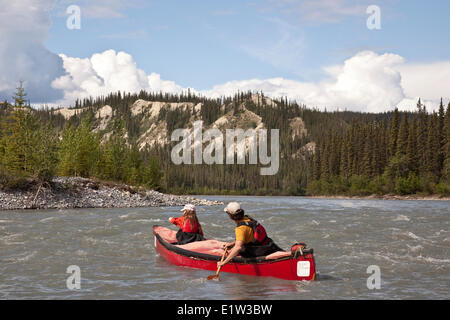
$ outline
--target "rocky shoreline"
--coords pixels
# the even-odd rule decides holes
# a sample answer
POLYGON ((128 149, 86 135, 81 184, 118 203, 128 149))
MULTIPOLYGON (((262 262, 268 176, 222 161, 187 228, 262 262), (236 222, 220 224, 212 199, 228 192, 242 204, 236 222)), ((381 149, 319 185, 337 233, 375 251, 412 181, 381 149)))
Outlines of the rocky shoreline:
POLYGON ((0 210, 35 209, 61 209, 84 208, 120 208, 143 207, 168 206, 181 206, 187 203, 191 203, 197 206, 202 206, 219 205, 224 203, 217 201, 213 201, 184 196, 165 194, 152 190, 141 190, 137 191, 130 187, 125 185, 98 182, 90 179, 74 177, 60 177, 52 179, 52 187, 45 185, 40 186, 27 191, 12 191, 10 192, 0 191, 0 210))

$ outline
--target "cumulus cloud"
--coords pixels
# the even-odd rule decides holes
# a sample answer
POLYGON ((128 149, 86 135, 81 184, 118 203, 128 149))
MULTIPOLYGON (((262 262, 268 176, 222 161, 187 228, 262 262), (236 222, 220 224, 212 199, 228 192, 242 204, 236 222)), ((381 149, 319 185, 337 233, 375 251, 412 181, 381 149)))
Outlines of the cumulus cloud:
POLYGON ((0 0, 0 98, 10 100, 20 80, 24 80, 29 97, 33 97, 34 101, 44 102, 61 98, 62 94, 59 90, 52 88, 50 84, 56 78, 64 74, 62 59, 56 54, 49 51, 44 44, 51 24, 50 11, 54 4, 54 0, 32 0, 12 1, 0 0))
MULTIPOLYGON (((186 89, 173 81, 163 80, 159 74, 146 72, 138 67, 132 56, 128 53, 109 50, 94 54, 89 58, 79 58, 50 52, 44 45, 51 25, 50 11, 55 4, 55 0, 32 0, 12 1, 0 0, 0 72, 0 99, 11 99, 19 80, 24 80, 27 92, 34 103, 49 103, 53 105, 72 105, 76 99, 107 94, 116 91, 139 92, 140 90, 178 93, 186 89)), ((430 110, 435 110, 442 96, 447 102, 450 98, 450 61, 416 64, 406 62, 400 55, 388 53, 380 54, 370 51, 362 51, 339 64, 324 68, 327 76, 323 81, 309 82, 278 78, 237 80, 215 85, 209 90, 196 91, 209 97, 218 97, 224 95, 232 95, 238 91, 262 91, 267 95, 274 97, 287 97, 311 107, 372 112, 381 112, 392 109, 397 106, 405 110, 415 110, 417 100, 420 96, 430 110)), ((126 5, 123 0, 116 0, 112 8, 122 8, 126 5)), ((282 47, 291 40, 287 37, 280 40, 279 46, 282 47)), ((263 51, 263 55, 275 59, 277 54, 270 55, 267 51, 263 51)), ((325 6, 331 5, 328 0, 316 2, 325 6)), ((107 2, 97 2, 96 5, 104 6, 107 2)), ((290 30, 288 24, 284 30, 290 30)))
POLYGON ((89 58, 84 59, 69 57, 63 54, 60 55, 64 63, 64 68, 67 74, 59 77, 52 82, 52 87, 64 91, 64 98, 57 102, 61 104, 72 104, 77 98, 81 99, 91 96, 95 97, 101 95, 105 95, 111 92, 123 91, 128 92, 137 92, 144 90, 152 92, 156 91, 160 91, 176 93, 180 92, 184 89, 172 81, 162 80, 159 74, 153 73, 148 75, 142 70, 137 67, 136 63, 130 54, 123 52, 117 52, 113 50, 108 50, 101 53, 94 54, 89 58))
MULTIPOLYGON (((447 98, 445 85, 450 82, 450 62, 443 62, 437 65, 408 65, 400 55, 387 53, 379 54, 369 51, 362 51, 340 64, 323 68, 329 77, 319 82, 305 82, 281 78, 237 80, 213 86, 210 90, 191 91, 213 98, 232 95, 239 91, 262 91, 267 95, 275 98, 286 97, 311 107, 330 110, 344 110, 368 112, 384 112, 398 107, 403 110, 415 110, 419 95, 430 111, 436 109, 441 96, 447 98)), ((66 74, 55 79, 52 84, 53 88, 64 91, 64 98, 58 102, 64 105, 72 104, 78 98, 103 95, 116 91, 137 92, 144 90, 152 92, 164 92, 179 93, 186 89, 172 81, 164 80, 156 73, 148 74, 139 68, 129 53, 108 50, 84 59, 69 57, 61 53, 66 74)))
POLYGON ((390 54, 379 55, 370 51, 363 51, 348 59, 341 65, 324 68, 328 75, 327 79, 318 83, 306 82, 276 78, 261 80, 257 79, 228 82, 224 84, 215 86, 211 89, 203 93, 213 96, 232 94, 238 90, 244 91, 249 90, 262 91, 266 94, 273 97, 287 96, 311 107, 315 107, 331 109, 342 109, 372 112, 382 112, 393 108, 406 97, 401 82, 401 74, 395 67, 405 62, 400 55, 390 54))
POLYGON ((406 96, 413 97, 421 97, 430 100, 438 99, 442 96, 447 98, 450 97, 450 61, 440 61, 442 62, 424 63, 419 64, 415 63, 399 65, 397 69, 402 74, 402 85, 405 89, 406 96))

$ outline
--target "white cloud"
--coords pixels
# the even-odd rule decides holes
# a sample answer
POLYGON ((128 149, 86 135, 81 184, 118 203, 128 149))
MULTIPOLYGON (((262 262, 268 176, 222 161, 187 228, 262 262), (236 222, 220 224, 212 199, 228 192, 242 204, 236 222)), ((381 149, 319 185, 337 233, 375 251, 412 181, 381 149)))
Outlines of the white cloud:
POLYGON ((400 65, 397 69, 402 75, 402 85, 405 89, 405 95, 412 97, 417 97, 419 96, 425 99, 440 100, 441 96, 449 98, 450 94, 450 61, 442 61, 440 62, 416 64, 417 63, 400 65))
MULTIPOLYGON (((401 56, 389 53, 379 54, 369 51, 362 51, 340 64, 324 68, 329 78, 319 82, 304 82, 280 78, 237 80, 216 85, 210 90, 193 91, 209 97, 216 97, 232 95, 238 91, 262 91, 267 95, 273 97, 287 97, 311 107, 330 110, 342 109, 367 112, 382 112, 393 109, 397 106, 403 110, 415 110, 418 97, 421 96, 429 111, 436 109, 441 96, 448 99, 446 84, 450 83, 450 62, 420 66, 407 64, 401 56)), ((61 54, 67 74, 57 78, 52 84, 53 88, 64 91, 64 99, 60 100, 60 104, 71 104, 78 98, 103 95, 116 91, 137 92, 144 90, 152 92, 167 92, 178 93, 186 89, 172 81, 164 80, 156 73, 149 74, 138 68, 132 56, 127 53, 108 50, 84 59, 68 57, 61 54)))
POLYGON ((10 100, 20 80, 25 80, 24 84, 29 96, 35 101, 50 101, 61 97, 62 93, 52 88, 50 82, 64 73, 61 57, 47 50, 44 44, 51 24, 50 11, 54 4, 54 0, 32 0, 12 1, 0 0, 0 99, 6 99, 10 100))
POLYGON ((155 73, 148 75, 142 70, 138 68, 135 62, 130 54, 123 52, 117 52, 113 50, 108 50, 101 53, 94 54, 91 58, 84 59, 69 57, 63 54, 60 55, 64 62, 64 68, 67 74, 56 79, 52 82, 52 87, 64 91, 64 98, 56 103, 63 104, 72 104, 77 98, 81 99, 90 96, 95 97, 101 95, 105 95, 111 92, 123 91, 128 92, 139 92, 139 90, 172 92, 173 93, 180 92, 184 89, 173 81, 161 80, 160 75, 155 73))
POLYGON ((363 51, 345 61, 342 65, 328 67, 324 69, 328 73, 329 78, 318 83, 306 82, 276 78, 262 80, 256 79, 230 82, 216 86, 211 90, 204 92, 205 94, 215 96, 223 94, 231 94, 239 90, 243 91, 248 90, 262 91, 268 95, 274 97, 286 96, 312 107, 326 108, 330 110, 340 108, 350 110, 372 112, 381 112, 391 109, 405 97, 401 83, 401 73, 394 68, 398 65, 404 63, 404 59, 398 55, 392 54, 379 55, 370 51, 363 51))
MULTIPOLYGON (((0 0, 0 99, 10 99, 19 81, 24 80, 28 95, 34 103, 54 103, 67 105, 72 104, 78 98, 102 95, 117 91, 139 92, 141 90, 171 92, 180 92, 184 89, 175 82, 161 79, 158 73, 147 73, 139 68, 131 55, 127 53, 108 50, 84 59, 53 54, 44 46, 51 23, 50 11, 55 4, 55 0, 32 0, 12 1, 0 0)), ((286 96, 310 107, 326 108, 330 110, 339 108, 357 111, 382 112, 398 106, 404 109, 415 110, 418 97, 422 98, 430 111, 436 109, 442 96, 446 102, 450 99, 450 61, 416 64, 407 62, 399 55, 387 53, 379 54, 369 51, 363 51, 345 60, 342 64, 325 67, 327 78, 318 82, 305 82, 280 78, 236 80, 213 86, 210 90, 199 91, 199 93, 213 97, 224 95, 232 95, 238 90, 262 91, 269 96, 278 97, 286 96)), ((276 54, 271 55, 271 50, 281 49, 288 45, 292 39, 289 34, 294 31, 288 24, 280 24, 280 32, 287 32, 271 49, 261 51, 264 59, 274 59, 276 54)), ((124 0, 114 0, 109 8, 118 12, 126 6, 124 0)), ((333 5, 328 0, 320 0, 315 6, 322 6, 333 12, 333 5)), ((91 4, 105 7, 108 3, 102 0, 91 4)), ((352 14, 357 9, 349 7, 348 11, 337 14, 352 14)), ((301 47, 301 43, 293 46, 299 48, 293 53, 295 58, 301 47)))
POLYGON ((448 85, 450 81, 450 61, 427 64, 409 64, 399 55, 387 53, 380 55, 370 51, 363 51, 346 60, 343 64, 323 68, 329 77, 321 82, 303 82, 279 78, 232 81, 219 85, 214 86, 211 90, 203 91, 204 94, 212 96, 229 95, 234 94, 237 90, 244 91, 263 91, 267 96, 278 97, 286 96, 310 107, 317 107, 328 110, 345 109, 354 111, 373 112, 382 112, 391 110, 397 107, 402 110, 416 111, 416 103, 420 96, 429 111, 437 109, 441 97, 448 101, 450 97, 450 91, 448 85))

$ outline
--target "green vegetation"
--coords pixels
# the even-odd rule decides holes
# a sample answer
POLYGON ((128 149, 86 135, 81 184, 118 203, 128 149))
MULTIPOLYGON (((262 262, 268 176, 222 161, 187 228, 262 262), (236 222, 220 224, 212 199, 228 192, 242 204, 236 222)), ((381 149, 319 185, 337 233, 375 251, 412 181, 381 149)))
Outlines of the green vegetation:
POLYGON ((153 157, 146 158, 140 153, 135 145, 130 145, 123 137, 124 130, 120 130, 120 124, 117 125, 117 130, 108 141, 102 144, 100 134, 92 132, 92 113, 90 112, 80 121, 78 127, 69 121, 61 132, 61 139, 58 139, 58 130, 48 115, 44 121, 29 106, 25 106, 25 92, 21 83, 14 98, 15 104, 12 108, 5 101, 2 105, 3 115, 1 121, 0 150, 0 188, 8 190, 13 189, 25 189, 37 184, 50 183, 55 175, 88 177, 110 181, 123 182, 132 185, 160 189, 161 172, 158 161, 153 157), (11 109, 8 115, 5 109, 11 109))
MULTIPOLYGON (((79 111, 68 119, 46 108, 36 110, 27 105, 24 88, 21 83, 14 98, 14 106, 6 102, 0 103, 0 189, 26 188, 34 183, 50 183, 55 175, 86 177, 157 189, 178 194, 316 195, 429 194, 450 195, 450 105, 445 109, 442 101, 438 112, 429 114, 419 100, 417 112, 389 112, 378 114, 350 112, 326 112, 310 109, 286 99, 276 99, 269 104, 261 91, 257 100, 251 92, 240 92, 233 96, 211 99, 194 95, 190 92, 179 94, 147 93, 143 91, 135 94, 117 92, 102 97, 77 100, 74 106, 79 111), (260 165, 174 165, 171 160, 171 151, 175 141, 164 145, 143 145, 139 140, 153 124, 164 124, 169 138, 173 129, 191 127, 193 119, 202 119, 206 127, 224 115, 231 114, 238 117, 243 115, 243 107, 259 116, 267 129, 280 129, 280 170, 274 176, 260 176, 260 165), (200 109, 162 107, 157 117, 151 120, 144 114, 132 114, 131 105, 138 99, 150 101, 202 104, 200 109), (112 106, 112 115, 106 126, 98 126, 102 120, 94 115, 104 105, 112 106), (300 117, 306 129, 304 135, 293 135, 292 121, 300 117), (306 151, 305 145, 315 143, 315 152, 306 151)), ((258 124, 253 118, 243 125, 253 129, 258 124)))
MULTIPOLYGON (((49 125, 41 123, 34 115, 31 108, 26 105, 25 92, 21 82, 14 97, 15 104, 8 115, 4 115, 1 120, 0 139, 0 183, 2 187, 7 189, 24 188, 28 186, 32 180, 43 182, 49 181, 53 177, 56 163, 56 140, 52 129, 49 125)), ((3 111, 9 107, 6 102, 3 105, 3 111)))
POLYGON ((354 195, 383 194, 391 193, 400 195, 415 194, 439 194, 443 196, 450 196, 450 186, 449 182, 450 174, 450 103, 445 113, 442 99, 438 113, 428 114, 419 99, 417 106, 418 110, 415 114, 402 114, 396 109, 392 117, 388 120, 364 121, 354 121, 346 131, 340 132, 329 130, 328 137, 317 142, 319 146, 313 160, 312 181, 308 186, 308 193, 314 195, 354 195))

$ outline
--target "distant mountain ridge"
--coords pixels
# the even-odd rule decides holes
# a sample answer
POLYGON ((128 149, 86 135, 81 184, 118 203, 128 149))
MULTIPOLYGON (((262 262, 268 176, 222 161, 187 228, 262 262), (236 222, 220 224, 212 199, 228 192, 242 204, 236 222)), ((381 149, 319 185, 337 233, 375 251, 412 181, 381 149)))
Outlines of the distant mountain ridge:
MULTIPOLYGON (((139 130, 139 135, 135 137, 135 141, 141 150, 147 147, 152 147, 157 145, 162 147, 170 143, 170 134, 167 121, 161 113, 174 112, 183 114, 188 116, 184 122, 185 127, 179 128, 192 128, 194 121, 203 120, 202 116, 202 112, 203 103, 150 101, 142 99, 138 99, 129 106, 129 111, 132 117, 138 122, 139 130)), ((235 108, 229 105, 234 102, 221 105, 220 109, 222 113, 214 122, 203 126, 204 131, 211 128, 216 128, 224 132, 228 129, 240 128, 244 130, 251 129, 259 130, 267 127, 261 116, 250 110, 246 107, 247 103, 258 104, 264 104, 278 112, 276 102, 269 98, 263 97, 259 94, 252 94, 249 99, 244 100, 235 108)), ((104 105, 94 109, 93 131, 102 133, 103 139, 107 139, 113 132, 113 123, 119 116, 110 105, 104 105)), ((290 133, 293 141, 297 138, 306 137, 308 133, 302 118, 298 116, 289 119, 290 133)), ((93 110, 88 107, 81 108, 62 108, 51 111, 55 115, 61 115, 67 122, 73 117, 82 117, 88 112, 93 110)), ((306 151, 313 152, 314 148, 310 148, 306 151)), ((125 134, 125 138, 129 139, 129 134, 125 134)))
MULTIPOLYGON (((426 138, 427 132, 431 132, 438 116, 428 114, 423 106, 416 113, 393 111, 376 114, 342 111, 329 112, 312 109, 285 98, 274 99, 255 92, 239 92, 233 96, 214 99, 193 95, 189 91, 178 94, 152 93, 143 91, 135 94, 116 92, 105 96, 77 100, 74 106, 69 108, 29 110, 37 115, 43 123, 50 123, 60 139, 66 127, 79 128, 82 123, 88 122, 90 132, 97 134, 103 144, 115 139, 123 140, 128 147, 139 152, 145 161, 156 157, 162 172, 161 190, 172 193, 213 194, 278 194, 299 195, 306 194, 308 185, 313 187, 310 194, 337 193, 348 192, 355 185, 353 193, 363 192, 395 192, 396 180, 400 184, 405 183, 395 177, 388 181, 381 176, 386 169, 392 170, 400 164, 391 161, 398 161, 393 151, 401 131, 404 142, 407 125, 413 131, 412 124, 416 119, 421 126, 420 139, 427 144, 436 144, 435 139, 426 138), (203 132, 211 128, 219 129, 223 134, 229 129, 279 130, 279 171, 271 176, 261 176, 259 170, 265 165, 257 164, 217 164, 174 164, 171 158, 171 150, 179 141, 171 141, 172 132, 176 129, 192 129, 196 121, 202 121, 203 132), (366 188, 371 181, 377 181, 376 188, 366 188), (399 130, 402 117, 407 123, 399 130)), ((11 112, 13 107, 7 103, 0 103, 0 119, 11 112)), ((436 173, 435 183, 429 187, 415 187, 406 190, 435 190, 439 177, 445 175, 436 173)), ((414 186, 429 180, 412 176, 414 186)), ((426 157, 430 158, 433 153, 428 151, 426 157)), ((436 168, 443 168, 440 160, 436 168)), ((439 125, 441 136, 444 127, 439 125)), ((440 188, 446 188, 445 180, 440 188)))

